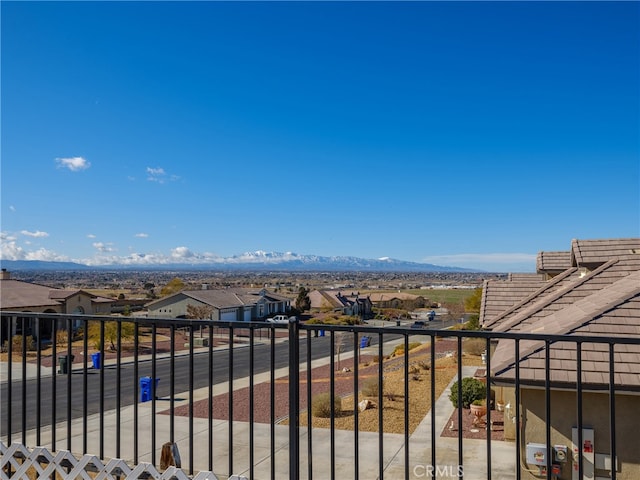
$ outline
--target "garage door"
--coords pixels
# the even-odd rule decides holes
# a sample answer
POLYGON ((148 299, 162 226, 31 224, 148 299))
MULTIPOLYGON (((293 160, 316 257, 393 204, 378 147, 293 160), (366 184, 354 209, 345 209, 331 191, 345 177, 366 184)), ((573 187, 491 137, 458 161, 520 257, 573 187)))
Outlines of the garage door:
POLYGON ((225 311, 221 312, 221 316, 220 320, 225 321, 235 321, 237 320, 236 316, 236 312, 237 311, 234 310, 230 311, 225 311))
POLYGON ((251 309, 246 309, 244 312, 244 321, 248 322, 251 321, 252 318, 251 309))

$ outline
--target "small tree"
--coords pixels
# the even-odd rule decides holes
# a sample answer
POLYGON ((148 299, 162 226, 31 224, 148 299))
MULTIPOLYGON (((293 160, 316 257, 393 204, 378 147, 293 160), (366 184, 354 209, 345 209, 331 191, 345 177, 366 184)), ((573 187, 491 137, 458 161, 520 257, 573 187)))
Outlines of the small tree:
MULTIPOLYGON (((213 307, 206 305, 199 305, 187 304, 187 318, 192 319, 210 319, 213 311, 213 307)), ((201 325, 199 329, 201 339, 203 335, 202 329, 201 325)))
POLYGON ((473 295, 465 299, 464 304, 466 312, 476 313, 480 313, 481 302, 483 290, 482 288, 478 288, 474 291, 473 295))
POLYGON ((456 319, 456 320, 461 318, 465 312, 465 308, 462 302, 458 303, 445 303, 443 306, 447 309, 448 313, 450 319, 456 319))
POLYGON ((162 288, 160 292, 162 296, 167 296, 181 291, 185 288, 185 284, 180 278, 176 277, 170 281, 162 288))
POLYGON ((206 305, 199 305, 187 304, 187 318, 192 319, 210 319, 213 311, 213 307, 206 305))
POLYGON ((467 321, 464 325, 464 329, 467 330, 480 330, 481 328, 479 321, 479 315, 477 314, 473 314, 469 316, 467 321))
POLYGON ((311 301, 309 297, 309 290, 301 286, 299 289, 297 297, 295 301, 295 306, 298 311, 303 312, 309 310, 311 307, 311 301))
MULTIPOLYGON (((121 340, 126 340, 131 338, 134 336, 135 326, 133 322, 127 321, 119 321, 108 321, 104 323, 104 338, 105 342, 110 342, 110 350, 117 350, 116 343, 118 339, 118 324, 120 324, 120 336, 121 340)), ((99 350, 101 348, 100 339, 100 322, 94 321, 90 321, 88 331, 88 339, 92 341, 95 348, 99 350)))

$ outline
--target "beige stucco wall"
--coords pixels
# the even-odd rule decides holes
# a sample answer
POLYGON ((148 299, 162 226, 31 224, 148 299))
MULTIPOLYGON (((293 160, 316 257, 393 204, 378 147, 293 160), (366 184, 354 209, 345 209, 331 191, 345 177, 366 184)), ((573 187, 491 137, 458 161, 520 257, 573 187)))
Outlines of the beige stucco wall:
MULTIPOLYGON (((149 308, 148 314, 150 317, 169 318, 185 317, 187 314, 187 305, 205 306, 205 304, 189 297, 184 296, 178 299, 174 297, 157 303, 151 308, 149 308)), ((213 315, 213 319, 217 319, 218 311, 214 309, 213 315)))
POLYGON ((496 403, 502 401, 505 408, 508 404, 510 407, 510 411, 504 410, 504 437, 506 441, 514 441, 516 436, 516 422, 507 416, 514 417, 516 412, 515 391, 513 387, 501 386, 493 386, 492 388, 495 392, 495 399, 496 403))
POLYGON ((78 293, 67 298, 65 304, 64 309, 65 309, 64 313, 72 314, 76 313, 89 314, 111 314, 111 304, 106 302, 94 303, 91 296, 83 293, 78 293))
MULTIPOLYGON (((640 442, 637 437, 640 432, 640 396, 617 394, 615 403, 616 417, 616 445, 618 461, 620 466, 617 477, 620 480, 640 480, 640 442)), ((533 389, 523 389, 521 393, 523 424, 523 444, 521 454, 523 461, 521 468, 523 480, 541 478, 529 472, 524 463, 526 457, 524 447, 528 443, 546 443, 545 390, 533 389)), ((551 445, 565 445, 571 450, 572 438, 572 427, 577 425, 577 406, 576 393, 567 391, 552 391, 550 399, 551 405, 551 445)), ((583 427, 592 427, 594 431, 594 441, 595 453, 610 454, 609 425, 609 393, 584 393, 583 395, 583 427)), ((572 464, 569 460, 563 464, 560 479, 572 479, 572 464)), ((607 477, 607 472, 598 470, 595 475, 607 477)), ((538 472, 537 467, 532 466, 531 471, 538 472)))

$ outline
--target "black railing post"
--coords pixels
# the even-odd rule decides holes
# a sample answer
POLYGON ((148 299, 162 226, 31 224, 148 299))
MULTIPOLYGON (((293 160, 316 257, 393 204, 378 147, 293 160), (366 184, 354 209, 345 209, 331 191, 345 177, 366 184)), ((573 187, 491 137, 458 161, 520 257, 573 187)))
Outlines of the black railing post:
MULTIPOLYGON (((27 376, 26 372, 27 358, 27 326, 31 321, 30 319, 22 318, 22 338, 21 342, 22 356, 22 365, 21 382, 22 386, 21 390, 23 399, 26 399, 27 395, 27 376)), ((27 432, 27 409, 24 403, 21 409, 22 431, 22 444, 26 446, 27 432)))
POLYGON ((616 480, 617 476, 617 463, 616 440, 616 428, 615 397, 615 364, 614 351, 615 343, 609 343, 609 412, 610 434, 610 453, 612 465, 611 472, 611 479, 616 480))
MULTIPOLYGON (((7 334, 7 382, 6 386, 8 402, 2 407, 6 409, 7 415, 7 424, 6 426, 7 442, 10 446, 12 442, 12 402, 10 401, 13 397, 12 388, 13 381, 12 380, 12 359, 13 355, 12 350, 12 341, 14 333, 13 327, 14 323, 14 317, 4 317, 8 318, 7 334)), ((55 344, 53 349, 54 365, 55 367, 55 344)), ((55 441, 55 433, 52 434, 53 441, 55 441)), ((55 378, 54 374, 51 378, 55 378)))
POLYGON ((583 411, 582 388, 582 343, 578 342, 576 344, 576 393, 577 403, 576 407, 577 413, 577 425, 579 450, 578 465, 578 478, 584 478, 584 460, 582 455, 583 435, 583 411))
POLYGON ((299 461, 300 457, 299 444, 299 384, 299 325, 297 317, 291 317, 289 321, 289 479, 294 480, 299 479, 299 461))

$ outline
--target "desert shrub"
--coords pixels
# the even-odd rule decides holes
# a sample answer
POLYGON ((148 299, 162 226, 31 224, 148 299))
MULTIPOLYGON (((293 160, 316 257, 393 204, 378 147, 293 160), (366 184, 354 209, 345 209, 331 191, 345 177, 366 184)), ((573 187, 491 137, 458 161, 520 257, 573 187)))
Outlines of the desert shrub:
POLYGON ((425 361, 419 361, 417 366, 423 370, 428 371, 430 370, 430 364, 425 361))
MULTIPOLYGON (((324 418, 331 418, 331 396, 330 392, 325 392, 315 396, 312 400, 312 414, 317 417, 324 418)), ((339 416, 342 411, 342 402, 340 396, 334 396, 334 415, 339 416)))
POLYGON ((486 343, 485 339, 479 338, 469 338, 464 341, 463 346, 463 352, 470 355, 481 355, 486 349, 486 343))
MULTIPOLYGON (((12 337, 12 351, 15 353, 25 353, 22 351, 23 343, 23 335, 16 335, 12 337)), ((35 344, 31 336, 26 336, 26 351, 31 351, 35 350, 35 344)))
POLYGON ((60 330, 56 331, 56 345, 64 345, 67 343, 68 339, 68 332, 65 330, 60 330))
POLYGON ((378 378, 370 378, 363 383, 362 390, 362 395, 369 397, 374 397, 378 396, 379 389, 379 385, 378 378))
MULTIPOLYGON (((470 404, 477 400, 481 400, 486 398, 486 385, 482 382, 472 377, 466 377, 462 379, 462 408, 469 408, 470 404)), ((453 385, 449 397, 455 409, 458 408, 458 393, 459 383, 457 380, 453 385)))
MULTIPOLYGON (((405 348, 404 342, 400 344, 396 345, 392 354, 393 355, 402 355, 404 352, 404 346, 405 348)), ((408 345, 409 351, 420 346, 422 344, 419 342, 410 342, 408 345)))
POLYGON ((458 331, 466 329, 465 328, 465 324, 462 324, 458 323, 448 328, 448 330, 458 331))

